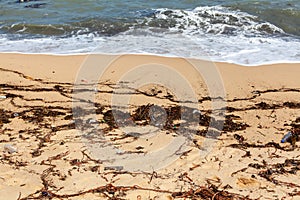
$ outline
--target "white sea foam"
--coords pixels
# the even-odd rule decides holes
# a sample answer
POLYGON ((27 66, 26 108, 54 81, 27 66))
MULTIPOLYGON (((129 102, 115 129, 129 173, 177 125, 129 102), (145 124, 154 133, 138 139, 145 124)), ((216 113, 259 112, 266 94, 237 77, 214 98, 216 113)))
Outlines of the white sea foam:
POLYGON ((284 33, 284 31, 278 27, 270 23, 261 21, 255 16, 251 15, 247 13, 236 10, 231 10, 225 7, 218 6, 214 6, 210 7, 207 6, 203 7, 198 7, 193 10, 162 9, 156 9, 154 17, 147 18, 147 24, 150 24, 160 19, 163 20, 169 20, 173 27, 186 33, 191 34, 201 34, 205 33, 224 34, 255 35, 260 35, 268 33, 284 33))
POLYGON ((147 17, 143 20, 138 22, 139 27, 133 27, 128 31, 112 36, 101 36, 91 33, 62 38, 54 37, 18 40, 11 39, 6 35, 0 35, 0 52, 7 52, 66 54, 97 53, 110 54, 122 54, 126 53, 137 54, 152 54, 164 56, 171 56, 193 58, 209 59, 215 61, 219 61, 235 63, 245 65, 258 65, 268 63, 291 62, 300 63, 300 39, 293 36, 289 36, 281 29, 270 23, 258 20, 255 16, 239 11, 233 11, 223 7, 216 6, 214 7, 199 7, 193 10, 180 10, 160 9, 154 10, 154 16, 147 17), (151 26, 151 23, 160 23, 160 20, 167 20, 168 27, 151 26))

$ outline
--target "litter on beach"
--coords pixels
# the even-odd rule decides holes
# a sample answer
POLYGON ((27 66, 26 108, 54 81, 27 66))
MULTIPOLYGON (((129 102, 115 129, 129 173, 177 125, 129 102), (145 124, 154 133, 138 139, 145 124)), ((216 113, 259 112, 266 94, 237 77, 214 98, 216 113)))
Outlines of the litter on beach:
POLYGON ((4 146, 4 150, 11 154, 17 152, 17 148, 13 146, 10 144, 5 144, 4 146))
POLYGON ((287 142, 288 139, 292 137, 293 133, 292 135, 292 132, 287 132, 289 133, 285 134, 281 140, 281 143, 283 143, 287 142))

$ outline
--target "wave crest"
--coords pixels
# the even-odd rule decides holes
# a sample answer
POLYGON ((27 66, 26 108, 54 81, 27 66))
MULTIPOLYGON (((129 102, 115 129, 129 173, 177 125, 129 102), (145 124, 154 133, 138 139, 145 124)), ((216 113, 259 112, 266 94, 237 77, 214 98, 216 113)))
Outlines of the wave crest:
POLYGON ((229 8, 218 6, 214 6, 210 7, 206 6, 207 7, 198 7, 192 10, 188 10, 168 9, 167 8, 159 9, 154 10, 153 15, 149 17, 146 17, 142 23, 146 26, 155 27, 165 28, 187 32, 190 34, 195 34, 199 33, 202 34, 206 33, 217 34, 225 34, 236 35, 240 34, 247 35, 255 35, 278 34, 284 34, 284 31, 280 28, 268 22, 262 21, 257 17, 244 12, 229 9, 229 8))

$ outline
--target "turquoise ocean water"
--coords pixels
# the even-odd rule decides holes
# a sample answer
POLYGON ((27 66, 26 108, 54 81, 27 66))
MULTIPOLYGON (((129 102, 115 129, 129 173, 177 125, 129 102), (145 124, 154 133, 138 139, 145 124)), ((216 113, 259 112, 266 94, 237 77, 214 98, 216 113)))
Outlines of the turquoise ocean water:
POLYGON ((265 63, 288 62, 300 62, 300 0, 289 1, 279 0, 242 0, 238 1, 228 0, 199 1, 193 0, 153 1, 113 0, 109 1, 93 0, 80 1, 76 0, 69 1, 57 0, 35 0, 21 3, 9 0, 0 0, 0 52, 7 52, 67 54, 89 53, 94 52, 111 54, 124 53, 156 54, 166 56, 174 56, 200 58, 208 56, 211 60, 230 62, 248 65, 255 65, 265 63))

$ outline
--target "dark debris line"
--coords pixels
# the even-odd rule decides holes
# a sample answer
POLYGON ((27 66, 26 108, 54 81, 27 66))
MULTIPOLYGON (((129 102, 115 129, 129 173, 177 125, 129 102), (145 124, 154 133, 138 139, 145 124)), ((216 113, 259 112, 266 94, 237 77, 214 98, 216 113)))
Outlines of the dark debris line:
MULTIPOLYGON (((18 199, 39 199, 44 198, 51 199, 55 198, 62 199, 79 196, 90 193, 99 193, 103 194, 109 199, 122 199, 127 191, 137 190, 150 191, 168 194, 175 198, 204 199, 211 199, 222 200, 239 199, 243 200, 249 198, 218 189, 215 185, 210 185, 206 187, 195 185, 186 172, 181 178, 187 179, 191 185, 190 190, 184 191, 172 191, 149 188, 145 188, 138 186, 114 186, 112 183, 77 193, 71 194, 57 194, 51 190, 51 182, 47 181, 47 176, 53 172, 56 166, 51 163, 51 161, 61 159, 68 155, 69 152, 64 152, 41 162, 41 165, 50 165, 40 176, 44 187, 24 198, 21 193, 18 199)), ((16 113, 4 109, 0 109, 0 129, 5 124, 9 124, 13 118, 17 117, 28 123, 34 124, 41 128, 48 130, 48 134, 32 134, 39 129, 29 130, 22 130, 18 133, 25 133, 36 138, 39 142, 37 149, 31 151, 32 157, 40 156, 47 143, 51 142, 51 138, 57 131, 75 129, 75 123, 69 123, 54 127, 45 119, 52 118, 60 118, 66 120, 73 120, 72 108, 57 106, 28 106, 21 112, 16 113)), ((73 89, 69 89, 73 86, 69 83, 47 82, 40 79, 35 79, 19 72, 0 68, 0 70, 5 72, 14 73, 25 79, 44 84, 48 87, 26 86, 20 86, 5 84, 0 84, 0 86, 6 97, 12 105, 18 108, 24 107, 16 104, 14 100, 18 98, 27 101, 45 101, 41 99, 25 99, 24 96, 15 94, 15 92, 23 91, 28 92, 57 92, 71 101, 73 89)), ((300 161, 288 159, 285 162, 273 165, 255 163, 249 164, 249 167, 259 170, 258 175, 275 184, 284 184, 290 187, 300 187, 299 185, 278 181, 273 176, 276 174, 282 174, 287 173, 294 174, 300 171, 300 161)), ((186 109, 193 114, 191 108, 182 108, 178 106, 170 106, 165 108, 167 114, 166 123, 163 128, 169 131, 175 131, 178 127, 174 124, 174 120, 180 120, 182 109, 186 109)), ((149 109, 153 104, 138 106, 130 116, 133 121, 138 124, 145 125, 150 124, 149 109)), ((115 122, 111 108, 95 103, 94 106, 97 114, 102 114, 105 123, 109 128, 105 130, 108 132, 118 127, 115 122)), ((250 144, 244 141, 242 136, 236 135, 234 137, 238 140, 238 144, 233 144, 229 147, 242 149, 253 148, 268 148, 272 147, 277 149, 288 150, 277 143, 273 142, 262 145, 250 144)), ((226 115, 223 133, 245 130, 249 125, 242 123, 234 122, 234 119, 239 116, 230 115, 226 115)), ((243 110, 260 109, 279 109, 283 108, 300 109, 300 103, 286 102, 279 105, 270 105, 264 102, 261 102, 252 107, 246 108, 243 110)), ((82 152, 85 158, 81 160, 76 159, 68 161, 72 165, 80 165, 81 163, 90 162, 97 164, 92 170, 97 171, 98 164, 102 162, 98 160, 94 160, 84 152, 82 152)), ((208 127, 211 121, 218 124, 218 121, 210 117, 209 112, 200 115, 199 124, 202 126, 208 127)), ((3 158, 5 163, 19 167, 27 166, 28 162, 15 162, 8 156, 3 158)), ((84 115, 90 112, 82 108, 73 108, 76 109, 81 109, 80 113, 84 115)), ((164 98, 171 100, 169 102, 174 102, 173 97, 169 95, 164 98)), ((244 111, 229 107, 227 111, 244 111)), ((204 136, 206 131, 198 131, 196 134, 204 136)), ((211 99, 205 97, 198 102, 208 101, 211 99)), ((258 94, 277 91, 260 91, 258 94)), ((298 191, 298 193, 289 194, 292 196, 300 195, 298 191)), ((13 141, 14 137, 9 141, 0 141, 1 143, 13 141)), ((120 111, 119 114, 124 115, 128 114, 120 111)), ((299 126, 291 124, 298 130, 299 126)), ((145 91, 139 93, 145 96, 145 91)), ((121 172, 125 174, 130 174, 130 172, 121 172)), ((299 118, 294 122, 300 122, 299 118)), ((20 138, 25 140, 29 138, 20 138)), ((190 118, 194 118, 191 114, 190 118)), ((241 99, 234 101, 241 101, 241 99)), ((46 102, 48 104, 52 102, 46 102)))

